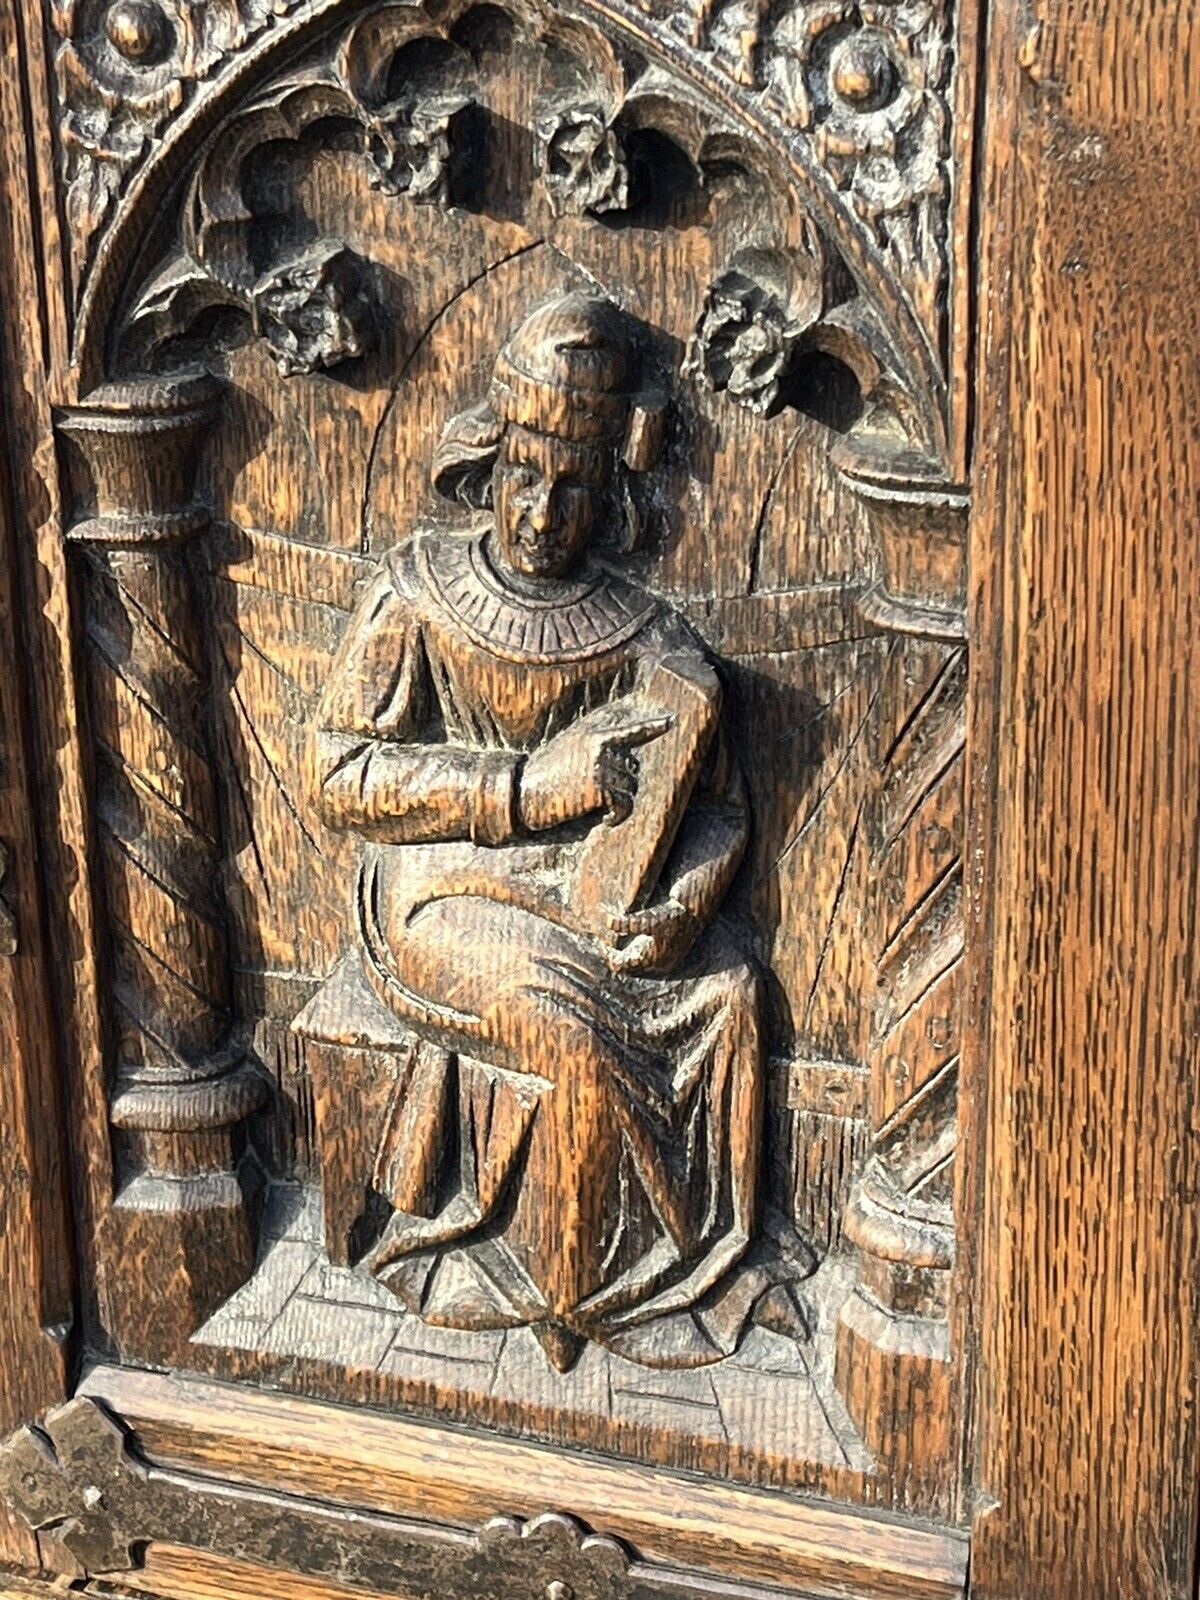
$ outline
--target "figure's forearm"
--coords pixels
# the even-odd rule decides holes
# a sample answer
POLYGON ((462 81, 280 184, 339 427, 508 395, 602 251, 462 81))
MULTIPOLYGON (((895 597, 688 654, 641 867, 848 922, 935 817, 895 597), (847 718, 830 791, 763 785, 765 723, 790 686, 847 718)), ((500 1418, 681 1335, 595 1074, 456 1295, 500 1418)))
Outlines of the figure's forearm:
POLYGON ((382 843, 434 842, 470 838, 489 845, 505 842, 517 832, 515 797, 519 758, 506 751, 470 751, 446 745, 400 745, 378 740, 357 740, 327 733, 320 738, 318 752, 320 809, 325 820, 333 827, 358 829, 382 843))

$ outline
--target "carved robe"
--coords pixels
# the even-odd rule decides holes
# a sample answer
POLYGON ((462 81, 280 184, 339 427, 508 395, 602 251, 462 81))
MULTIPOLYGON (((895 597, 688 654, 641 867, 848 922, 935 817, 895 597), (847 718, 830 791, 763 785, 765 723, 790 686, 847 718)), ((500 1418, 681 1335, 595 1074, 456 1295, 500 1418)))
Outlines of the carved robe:
POLYGON ((523 758, 578 717, 640 696, 665 658, 704 665, 703 650, 682 619, 633 583, 601 568, 533 597, 509 588, 488 559, 486 536, 471 537, 419 535, 386 560, 349 628, 324 699, 315 746, 320 803, 327 820, 367 837, 355 906, 365 984, 413 1037, 376 1166, 392 1209, 368 1253, 367 1266, 425 1319, 457 1327, 554 1326, 653 1365, 701 1364, 731 1351, 763 1285, 762 1274, 735 1274, 755 1226, 763 1095, 759 977, 717 911, 743 853, 749 826, 743 786, 721 734, 717 680, 703 712, 713 723, 703 769, 683 806, 651 899, 670 895, 693 911, 698 934, 673 971, 616 973, 571 891, 590 829, 608 826, 601 813, 541 834, 523 833, 516 799, 523 758))

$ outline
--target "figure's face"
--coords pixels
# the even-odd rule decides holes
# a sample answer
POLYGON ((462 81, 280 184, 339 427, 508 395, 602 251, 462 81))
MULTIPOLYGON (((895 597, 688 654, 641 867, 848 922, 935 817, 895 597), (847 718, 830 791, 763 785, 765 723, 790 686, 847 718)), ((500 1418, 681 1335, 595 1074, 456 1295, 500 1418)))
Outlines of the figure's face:
POLYGON ((506 430, 494 472, 493 484, 497 534, 501 556, 517 572, 528 577, 553 579, 567 576, 581 559, 600 517, 603 494, 610 470, 605 452, 510 425, 506 430))

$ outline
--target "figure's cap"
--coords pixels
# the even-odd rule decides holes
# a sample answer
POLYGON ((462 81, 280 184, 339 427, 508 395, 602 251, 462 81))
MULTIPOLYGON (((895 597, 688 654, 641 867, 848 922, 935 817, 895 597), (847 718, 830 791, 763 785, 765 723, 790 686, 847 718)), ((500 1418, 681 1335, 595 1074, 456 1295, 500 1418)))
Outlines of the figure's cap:
POLYGON ((539 432, 579 442, 623 441, 630 410, 629 335, 618 307, 605 298, 575 292, 544 305, 530 315, 513 334, 496 360, 490 403, 502 419, 539 432))

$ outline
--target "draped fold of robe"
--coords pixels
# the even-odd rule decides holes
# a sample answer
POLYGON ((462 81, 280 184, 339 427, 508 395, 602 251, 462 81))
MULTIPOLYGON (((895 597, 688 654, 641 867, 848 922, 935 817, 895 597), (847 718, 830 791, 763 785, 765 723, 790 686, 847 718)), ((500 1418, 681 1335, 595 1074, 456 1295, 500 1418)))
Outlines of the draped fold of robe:
POLYGON ((470 537, 420 535, 390 556, 358 608, 330 677, 314 743, 314 780, 327 821, 359 830, 368 841, 357 889, 352 981, 411 1038, 379 1144, 375 1178, 393 1207, 364 1258, 367 1268, 427 1321, 465 1328, 527 1326, 600 1342, 638 1362, 668 1366, 711 1362, 732 1350, 756 1302, 783 1273, 748 1248, 756 1229, 763 1103, 760 977, 719 909, 745 848, 749 823, 743 785, 722 734, 718 683, 685 622, 634 584, 600 567, 548 594, 518 594, 498 576, 480 532, 470 537), (673 829, 650 901, 684 905, 692 937, 667 970, 614 971, 610 944, 582 916, 571 887, 595 817, 539 835, 522 831, 517 800, 523 759, 579 717, 627 701, 635 712, 664 660, 697 664, 697 682, 711 681, 705 762, 678 795, 656 795, 673 829))

